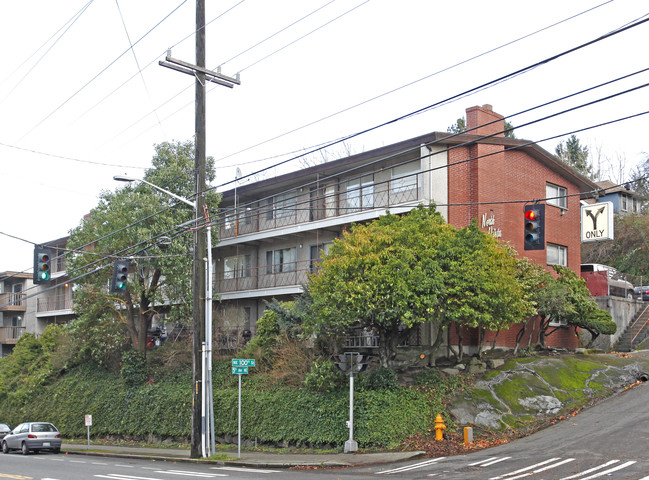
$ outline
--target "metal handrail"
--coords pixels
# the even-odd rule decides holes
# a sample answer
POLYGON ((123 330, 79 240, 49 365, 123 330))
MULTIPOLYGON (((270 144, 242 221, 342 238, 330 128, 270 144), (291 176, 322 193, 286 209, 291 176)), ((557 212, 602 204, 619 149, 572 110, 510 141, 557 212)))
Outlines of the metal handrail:
MULTIPOLYGON (((630 350, 634 349, 633 348, 633 341, 638 337, 640 333, 649 323, 649 316, 647 316, 647 318, 645 322, 640 329, 638 329, 637 333, 631 338, 630 343, 630 350)), ((630 328, 630 333, 633 334, 633 329, 638 321, 642 318, 649 309, 648 305, 637 318, 629 328, 630 328)))

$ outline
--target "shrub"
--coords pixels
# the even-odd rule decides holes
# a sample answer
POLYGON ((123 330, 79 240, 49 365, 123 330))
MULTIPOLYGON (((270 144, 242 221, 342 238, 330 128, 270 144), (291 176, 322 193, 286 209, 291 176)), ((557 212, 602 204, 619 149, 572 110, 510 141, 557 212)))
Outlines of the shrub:
POLYGON ((395 390, 399 388, 396 373, 391 369, 383 367, 379 367, 368 371, 368 372, 359 376, 358 388, 360 391, 367 390, 395 390))
POLYGON ((443 381, 443 377, 439 369, 435 368, 428 368, 430 369, 425 369, 418 372, 414 375, 413 382, 415 386, 434 386, 443 381))
POLYGON ((306 374, 304 385, 306 389, 312 392, 331 392, 339 390, 344 386, 345 380, 345 376, 331 360, 324 360, 320 359, 315 361, 312 365, 310 372, 306 374))

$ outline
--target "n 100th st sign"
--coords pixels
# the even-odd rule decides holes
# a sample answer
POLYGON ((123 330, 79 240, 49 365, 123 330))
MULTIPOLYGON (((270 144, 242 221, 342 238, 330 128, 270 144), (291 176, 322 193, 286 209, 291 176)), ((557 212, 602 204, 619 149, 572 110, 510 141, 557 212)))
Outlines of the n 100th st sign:
POLYGON ((612 202, 603 202, 581 207, 581 242, 584 243, 610 240, 614 240, 614 223, 613 216, 614 210, 612 202))

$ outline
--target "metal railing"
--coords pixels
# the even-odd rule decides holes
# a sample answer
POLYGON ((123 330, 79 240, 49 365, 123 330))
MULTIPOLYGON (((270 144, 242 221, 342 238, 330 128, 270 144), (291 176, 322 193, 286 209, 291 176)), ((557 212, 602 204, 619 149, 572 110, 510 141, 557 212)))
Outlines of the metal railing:
POLYGON ((292 196, 283 195, 280 200, 268 199, 264 205, 253 208, 241 206, 235 216, 233 209, 224 209, 219 212, 224 221, 219 230, 219 238, 224 239, 299 224, 366 211, 414 202, 421 198, 422 184, 419 173, 387 181, 367 184, 332 192, 331 185, 314 188, 306 192, 294 191, 292 196))
POLYGON ((629 329, 631 339, 630 340, 630 350, 633 350, 633 342, 640 334, 649 323, 649 307, 648 305, 630 326, 629 329), (638 326, 638 325, 643 318, 645 322, 638 326))
POLYGON ((6 326, 4 327, 0 327, 0 344, 15 344, 25 331, 25 326, 6 326))
POLYGON ((227 274, 228 278, 223 278, 227 275, 221 272, 216 276, 215 283, 215 291, 219 293, 262 289, 280 287, 302 285, 306 283, 307 279, 307 273, 312 266, 313 262, 309 260, 290 262, 278 264, 271 264, 253 268, 244 268, 231 272, 227 274))
POLYGON ((41 298, 37 298, 37 313, 41 313, 54 311, 69 310, 73 309, 73 299, 67 296, 61 295, 56 296, 41 298))
POLYGON ((0 294, 0 311, 26 311, 26 294, 22 293, 7 292, 0 294))

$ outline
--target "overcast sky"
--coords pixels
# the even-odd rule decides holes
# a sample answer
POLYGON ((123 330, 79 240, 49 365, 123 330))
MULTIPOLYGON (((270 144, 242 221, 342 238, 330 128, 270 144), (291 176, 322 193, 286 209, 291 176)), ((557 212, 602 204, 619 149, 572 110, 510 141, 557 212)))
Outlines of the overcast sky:
MULTIPOLYGON (((217 159, 217 185, 233 180, 237 165, 245 175, 310 148, 375 126, 446 99, 570 49, 642 18, 649 12, 646 2, 635 0, 588 1, 582 0, 440 2, 427 0, 207 0, 207 67, 231 76, 240 73, 242 84, 232 89, 209 84, 207 102, 207 153, 217 159)), ((178 0, 31 0, 0 3, 0 43, 3 47, 0 71, 0 182, 3 202, 0 219, 0 271, 31 269, 33 244, 64 237, 97 202, 99 191, 121 186, 111 179, 116 173, 140 177, 150 164, 154 145, 164 141, 191 140, 194 129, 194 79, 158 65, 170 48, 173 57, 194 63, 195 2, 178 0)), ((357 153, 433 131, 444 131, 472 105, 492 104, 495 111, 506 116, 648 67, 649 22, 537 67, 526 73, 348 141, 346 147, 357 153)), ((649 110, 647 88, 516 130, 517 138, 541 140, 649 110)), ((648 115, 578 133, 581 142, 616 164, 616 176, 623 177, 647 154, 648 115)), ((649 74, 643 74, 509 120, 516 126, 649 82, 649 74)), ((562 137, 541 143, 551 153, 562 137)), ((333 159, 344 150, 337 145, 327 155, 333 159)), ((297 161, 280 170, 301 168, 297 161)))

